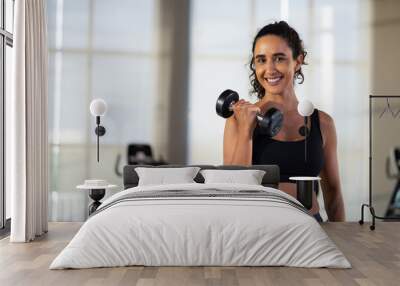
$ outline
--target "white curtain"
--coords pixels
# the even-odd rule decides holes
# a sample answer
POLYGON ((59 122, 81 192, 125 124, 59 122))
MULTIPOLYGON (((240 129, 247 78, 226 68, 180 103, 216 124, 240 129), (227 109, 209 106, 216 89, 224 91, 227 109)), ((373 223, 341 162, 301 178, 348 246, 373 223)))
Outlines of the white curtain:
POLYGON ((48 61, 47 44, 46 17, 44 0, 20 0, 15 2, 14 49, 13 91, 10 100, 10 109, 7 115, 7 134, 9 143, 6 147, 8 154, 9 177, 11 192, 11 231, 10 242, 25 242, 30 241, 46 232, 48 227, 47 213, 48 209, 48 167, 47 110, 47 71, 48 61))

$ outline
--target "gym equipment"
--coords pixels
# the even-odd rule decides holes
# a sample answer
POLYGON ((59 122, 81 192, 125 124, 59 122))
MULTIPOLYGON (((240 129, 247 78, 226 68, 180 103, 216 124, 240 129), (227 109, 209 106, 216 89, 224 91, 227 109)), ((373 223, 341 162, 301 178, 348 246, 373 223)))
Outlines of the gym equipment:
POLYGON ((304 117, 304 126, 303 126, 299 129, 299 133, 303 136, 305 137, 304 143, 305 159, 305 163, 307 160, 307 137, 309 133, 309 130, 307 126, 308 122, 308 116, 310 116, 314 111, 314 105, 308 100, 301 100, 298 105, 297 109, 299 114, 304 117))
MULTIPOLYGON (((282 126, 283 118, 283 113, 279 110, 272 107, 263 115, 259 113, 255 116, 258 124, 263 131, 265 131, 268 136, 273 137, 279 132, 282 126)), ((228 89, 221 93, 217 100, 216 105, 216 113, 223 118, 227 118, 233 115, 233 105, 239 101, 239 97, 238 93, 232 90, 228 89)))
MULTIPOLYGON (((148 144, 141 144, 131 143, 133 144, 128 144, 127 148, 126 157, 126 162, 122 163, 124 166, 125 164, 132 165, 150 165, 155 166, 168 164, 162 157, 157 161, 153 156, 152 147, 148 144)), ((120 169, 121 167, 121 154, 118 154, 116 160, 114 169, 117 176, 122 177, 122 172, 120 169)))
POLYGON ((386 171, 388 178, 397 180, 396 184, 394 188, 385 214, 385 218, 400 219, 400 148, 398 147, 392 149, 387 159, 386 166, 386 171))

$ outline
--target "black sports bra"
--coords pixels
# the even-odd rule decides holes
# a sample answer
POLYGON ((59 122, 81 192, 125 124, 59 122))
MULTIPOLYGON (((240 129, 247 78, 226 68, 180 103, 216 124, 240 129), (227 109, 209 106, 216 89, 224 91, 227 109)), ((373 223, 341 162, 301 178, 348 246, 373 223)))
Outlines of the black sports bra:
POLYGON ((310 133, 306 140, 307 140, 307 161, 305 161, 304 152, 304 140, 294 141, 281 141, 275 140, 262 133, 262 130, 257 126, 254 131, 253 136, 253 142, 252 165, 262 165, 275 164, 280 166, 281 182, 294 182, 289 180, 289 177, 294 176, 318 176, 322 169, 324 163, 323 150, 323 141, 321 133, 318 112, 316 108, 311 116, 311 124, 310 133))

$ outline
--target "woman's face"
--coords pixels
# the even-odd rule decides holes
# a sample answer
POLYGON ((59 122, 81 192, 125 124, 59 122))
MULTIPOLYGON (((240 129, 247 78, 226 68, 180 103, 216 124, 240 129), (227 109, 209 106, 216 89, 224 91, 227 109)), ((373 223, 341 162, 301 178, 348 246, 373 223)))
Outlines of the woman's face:
POLYGON ((293 59, 292 51, 284 39, 275 35, 267 35, 259 38, 256 43, 254 51, 254 62, 257 80, 265 90, 267 94, 282 94, 289 89, 293 89, 293 82, 295 71, 301 67, 301 56, 296 60, 293 59))

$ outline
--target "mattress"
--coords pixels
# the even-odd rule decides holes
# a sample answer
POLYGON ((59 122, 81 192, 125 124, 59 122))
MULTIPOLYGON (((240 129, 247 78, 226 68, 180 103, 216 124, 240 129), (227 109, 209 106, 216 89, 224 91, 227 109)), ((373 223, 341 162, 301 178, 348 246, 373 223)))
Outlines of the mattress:
POLYGON ((154 266, 274 266, 351 268, 350 264, 343 254, 316 221, 298 201, 278 189, 254 185, 224 184, 205 184, 194 183, 190 184, 161 185, 134 187, 118 193, 104 201, 97 211, 85 222, 75 236, 50 265, 51 269, 106 267, 114 267, 135 265, 154 266))

